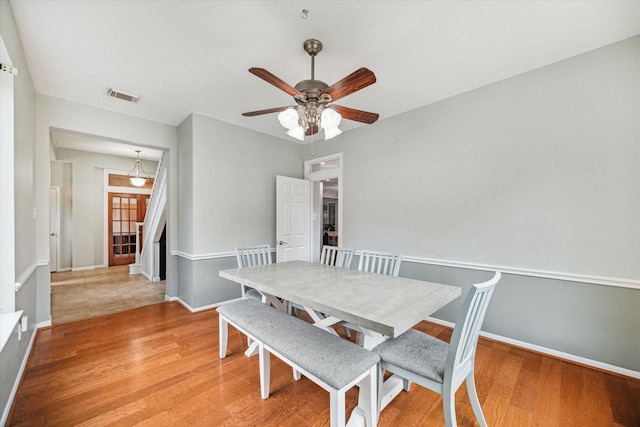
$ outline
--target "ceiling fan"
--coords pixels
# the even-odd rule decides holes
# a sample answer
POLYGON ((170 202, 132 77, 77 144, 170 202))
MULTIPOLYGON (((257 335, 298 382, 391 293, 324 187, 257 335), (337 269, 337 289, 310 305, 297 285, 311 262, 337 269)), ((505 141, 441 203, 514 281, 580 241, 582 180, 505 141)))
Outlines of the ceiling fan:
POLYGON ((325 133, 325 139, 329 139, 341 133, 338 127, 341 118, 368 124, 374 123, 379 118, 378 114, 332 104, 334 102, 376 82, 375 74, 367 68, 360 68, 331 86, 319 80, 315 80, 314 65, 315 56, 322 50, 322 43, 315 39, 308 39, 303 44, 303 48, 311 57, 311 79, 301 81, 293 87, 263 68, 250 68, 249 72, 287 93, 293 97, 297 105, 279 107, 243 113, 247 117, 280 112, 278 117, 281 124, 290 131, 286 133, 299 140, 304 140, 304 136, 315 135, 322 128, 325 133))

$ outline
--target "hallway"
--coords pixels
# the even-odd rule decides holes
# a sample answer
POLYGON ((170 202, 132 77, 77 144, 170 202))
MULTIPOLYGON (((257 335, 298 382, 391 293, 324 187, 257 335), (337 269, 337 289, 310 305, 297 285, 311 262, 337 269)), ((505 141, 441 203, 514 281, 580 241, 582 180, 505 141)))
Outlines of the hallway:
POLYGON ((166 281, 150 282, 142 275, 130 275, 128 265, 73 272, 51 273, 51 308, 52 324, 59 324, 123 311, 164 301, 166 281))

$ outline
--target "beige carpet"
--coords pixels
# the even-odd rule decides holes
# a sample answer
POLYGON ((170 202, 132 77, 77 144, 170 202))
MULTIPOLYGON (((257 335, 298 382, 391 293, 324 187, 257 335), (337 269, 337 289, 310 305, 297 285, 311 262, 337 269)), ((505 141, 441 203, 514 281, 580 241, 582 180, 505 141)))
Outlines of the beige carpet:
POLYGON ((58 324, 113 313, 164 301, 166 281, 150 282, 142 275, 129 275, 129 267, 125 265, 84 271, 51 273, 51 304, 52 324, 58 324))

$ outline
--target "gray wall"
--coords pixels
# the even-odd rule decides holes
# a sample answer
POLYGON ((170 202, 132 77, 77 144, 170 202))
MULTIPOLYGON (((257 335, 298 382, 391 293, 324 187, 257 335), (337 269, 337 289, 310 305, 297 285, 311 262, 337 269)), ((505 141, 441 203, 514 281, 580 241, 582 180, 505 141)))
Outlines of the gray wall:
POLYGON ((303 173, 302 158, 302 145, 264 135, 202 116, 194 115, 193 154, 193 189, 194 211, 193 226, 195 231, 193 245, 194 252, 198 254, 216 253, 234 250, 235 245, 249 245, 261 242, 275 244, 275 176, 280 175, 301 178, 303 173))
POLYGON ((35 204, 34 188, 35 174, 33 165, 35 132, 35 91, 26 62, 11 9, 7 0, 0 0, 0 33, 15 67, 20 71, 14 79, 14 122, 15 212, 15 275, 17 280, 22 280, 22 286, 15 296, 15 310, 24 310, 24 314, 29 316, 28 329, 18 342, 16 331, 12 334, 4 349, 0 352, 0 417, 3 417, 12 389, 18 380, 17 375, 23 361, 27 356, 28 345, 34 333, 36 323, 49 320, 49 310, 45 306, 48 302, 49 295, 40 294, 39 280, 46 280, 38 270, 48 270, 48 267, 38 267, 39 261, 36 256, 35 221, 33 211, 35 204))
POLYGON ((2 37, 15 67, 19 69, 18 76, 14 77, 14 100, 15 140, 14 144, 15 202, 15 231, 16 253, 15 257, 16 271, 16 277, 20 277, 25 271, 31 268, 36 261, 34 257, 35 249, 35 231, 33 209, 35 205, 34 196, 34 170, 33 166, 35 131, 35 91, 25 59, 11 10, 8 2, 2 2, 0 19, 2 37))
MULTIPOLYGON (((344 152, 344 220, 341 244, 350 247, 396 251, 407 257, 445 263, 477 264, 492 268, 507 267, 544 273, 562 273, 592 277, 616 278, 637 283, 640 278, 640 109, 640 36, 355 130, 314 148, 317 156, 344 152)), ((640 292, 636 289, 545 279, 538 277, 506 275, 493 297, 484 330, 518 340, 640 372, 640 323, 640 292)), ((471 283, 486 279, 487 273, 405 262, 400 274, 468 287, 471 283)), ((453 322, 461 300, 436 315, 453 322)))
POLYGON ((218 270, 236 267, 234 251, 235 246, 269 243, 273 246, 275 241, 275 175, 302 177, 302 145, 267 136, 192 113, 178 128, 179 178, 179 227, 178 296, 194 309, 241 296, 238 285, 219 278, 218 270))
MULTIPOLYGON (((640 303, 640 292, 634 289, 537 278, 518 275, 504 274, 492 298, 482 330, 526 343, 640 372, 638 352, 640 345, 640 322, 636 313, 640 303)), ((464 297, 472 284, 487 280, 492 276, 491 272, 422 264, 410 262, 402 262, 400 276, 462 286, 463 296, 434 314, 436 318, 456 323, 464 297)))
POLYGON ((178 170, 178 220, 178 247, 180 251, 189 254, 193 253, 193 235, 194 231, 193 222, 193 211, 194 207, 193 192, 193 116, 189 116, 178 128, 178 141, 177 148, 178 170))
POLYGON ((335 140, 332 151, 344 151, 345 220, 350 225, 344 229, 345 239, 370 247, 396 247, 413 256, 571 274, 640 280, 640 221, 639 161, 640 157, 640 36, 622 42, 391 118, 335 140))

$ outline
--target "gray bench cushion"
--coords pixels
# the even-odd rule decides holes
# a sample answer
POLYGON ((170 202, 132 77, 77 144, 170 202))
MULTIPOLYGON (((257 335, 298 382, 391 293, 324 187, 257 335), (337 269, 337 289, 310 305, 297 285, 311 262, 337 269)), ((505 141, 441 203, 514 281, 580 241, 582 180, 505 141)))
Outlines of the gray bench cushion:
POLYGON ((377 355, 351 342, 334 335, 297 318, 253 300, 245 299, 220 306, 216 309, 224 317, 261 341, 297 366, 322 380, 335 389, 340 389, 380 361, 377 355))
POLYGON ((449 344, 436 338, 416 330, 410 329, 402 334, 398 337, 385 341, 372 350, 380 356, 381 360, 437 382, 443 383, 444 377, 445 366, 449 348, 449 344))

